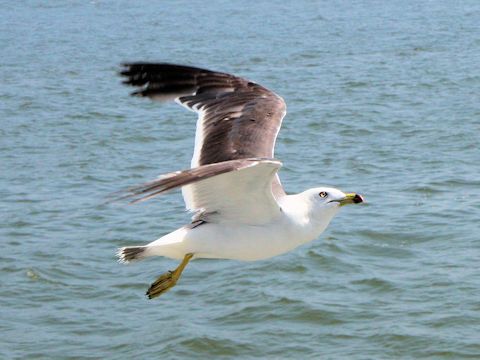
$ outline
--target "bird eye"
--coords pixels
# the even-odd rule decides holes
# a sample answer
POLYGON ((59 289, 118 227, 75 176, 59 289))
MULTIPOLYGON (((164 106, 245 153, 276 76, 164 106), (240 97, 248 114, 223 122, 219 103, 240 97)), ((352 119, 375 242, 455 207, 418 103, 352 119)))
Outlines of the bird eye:
POLYGON ((328 193, 324 191, 323 191, 319 193, 319 196, 322 198, 324 198, 328 196, 328 193))

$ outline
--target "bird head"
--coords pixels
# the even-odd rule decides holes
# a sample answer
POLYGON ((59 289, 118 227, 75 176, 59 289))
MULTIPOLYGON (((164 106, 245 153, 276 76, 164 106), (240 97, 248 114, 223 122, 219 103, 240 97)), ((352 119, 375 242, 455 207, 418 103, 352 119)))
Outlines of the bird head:
POLYGON ((308 198, 310 205, 310 217, 312 220, 316 220, 327 225, 336 214, 341 207, 351 204, 358 204, 364 202, 364 198, 360 195, 355 193, 345 193, 338 189, 326 187, 320 187, 316 188, 310 189, 304 193, 308 198))

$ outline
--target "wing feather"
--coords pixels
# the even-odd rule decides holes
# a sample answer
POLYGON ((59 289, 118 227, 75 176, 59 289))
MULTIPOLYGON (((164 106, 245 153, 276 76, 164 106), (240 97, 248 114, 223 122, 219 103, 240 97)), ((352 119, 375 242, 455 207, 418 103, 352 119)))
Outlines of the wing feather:
MULTIPOLYGON (((174 100, 187 108, 198 113, 194 152, 191 164, 192 168, 210 164, 248 158, 273 158, 275 143, 286 109, 285 101, 275 93, 260 85, 243 78, 224 73, 193 67, 163 63, 136 62, 124 64, 124 68, 121 72, 125 84, 138 87, 131 95, 146 97, 158 100, 174 100)), ((276 175, 271 184, 276 197, 286 195, 276 175)))
POLYGON ((269 221, 280 214, 280 208, 272 192, 272 181, 281 165, 279 161, 268 159, 249 158, 205 165, 187 170, 174 172, 164 175, 153 181, 129 188, 119 199, 131 199, 131 203, 141 202, 180 187, 183 188, 186 200, 187 208, 195 213, 194 218, 207 220, 211 222, 230 222, 254 224, 261 224, 269 221))

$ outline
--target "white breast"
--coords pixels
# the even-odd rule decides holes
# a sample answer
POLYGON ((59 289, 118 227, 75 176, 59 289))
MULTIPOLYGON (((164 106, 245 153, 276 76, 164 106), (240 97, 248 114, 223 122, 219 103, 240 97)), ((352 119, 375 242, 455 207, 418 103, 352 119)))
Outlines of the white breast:
POLYGON ((185 252, 193 252, 197 258, 213 258, 232 259, 248 261, 260 260, 276 256, 287 252, 299 246, 316 238, 318 234, 310 228, 310 224, 300 224, 284 213, 283 215, 273 222, 259 226, 253 225, 237 225, 231 224, 227 225, 206 223, 194 229, 187 235, 182 244, 185 248, 185 252))

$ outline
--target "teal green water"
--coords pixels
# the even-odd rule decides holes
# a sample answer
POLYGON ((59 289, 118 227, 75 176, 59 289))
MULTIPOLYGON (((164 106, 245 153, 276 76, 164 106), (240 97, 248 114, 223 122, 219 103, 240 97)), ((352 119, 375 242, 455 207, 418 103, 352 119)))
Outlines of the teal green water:
POLYGON ((300 1, 289 4, 280 1, 212 2, 42 1, 0 2, 0 242, 0 359, 145 359, 149 358, 388 359, 480 359, 480 146, 480 4, 476 1, 300 1), (189 221, 178 193, 135 206, 103 205, 106 196, 113 191, 188 166, 193 149, 194 116, 175 105, 162 105, 130 97, 116 74, 119 62, 139 60, 177 62, 240 74, 273 89, 287 100, 288 111, 277 145, 277 157, 283 161, 282 182, 290 193, 323 184, 365 194, 368 205, 344 208, 321 238, 284 256, 253 263, 201 260, 191 263, 177 287, 160 299, 148 301, 143 294, 154 277, 177 264, 161 257, 130 266, 118 265, 114 256, 116 247, 149 242, 189 221))

